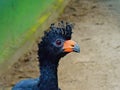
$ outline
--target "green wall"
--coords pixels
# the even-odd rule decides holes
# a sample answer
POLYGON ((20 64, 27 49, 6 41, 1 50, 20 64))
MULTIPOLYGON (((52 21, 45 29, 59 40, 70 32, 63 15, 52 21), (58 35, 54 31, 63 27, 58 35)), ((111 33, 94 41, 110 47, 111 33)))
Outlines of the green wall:
MULTIPOLYGON (((41 35, 40 32, 41 34, 43 28, 39 29, 39 31, 38 32, 38 28, 40 28, 40 26, 45 26, 43 27, 48 28, 48 26, 45 27, 47 21, 49 22, 54 19, 49 19, 49 17, 56 19, 54 17, 54 16, 52 17, 53 13, 57 13, 57 15, 55 15, 56 18, 62 10, 65 5, 65 1, 63 0, 0 0, 0 66, 1 66, 3 62, 8 61, 6 62, 10 61, 8 59, 19 49, 28 41, 33 38, 34 38, 34 35, 36 32, 41 35)), ((67 1, 69 0, 65 0, 67 1)), ((12 62, 11 60, 10 62, 12 62)))
POLYGON ((1 63, 4 59, 8 54, 8 53, 11 53, 11 51, 9 52, 9 48, 15 49, 19 47, 17 46, 21 43, 21 39, 24 39, 25 32, 26 34, 30 29, 34 25, 39 22, 38 19, 39 19, 41 14, 45 11, 46 8, 52 4, 55 0, 0 0, 0 61, 1 63))

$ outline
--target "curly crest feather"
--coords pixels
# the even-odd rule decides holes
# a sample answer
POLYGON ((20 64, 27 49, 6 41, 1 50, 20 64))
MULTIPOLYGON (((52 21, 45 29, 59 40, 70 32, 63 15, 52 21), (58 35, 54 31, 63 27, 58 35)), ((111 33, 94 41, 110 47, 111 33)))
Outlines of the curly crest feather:
POLYGON ((43 38, 51 35, 51 37, 54 33, 54 35, 57 34, 61 35, 64 39, 69 40, 71 39, 72 32, 73 26, 73 24, 69 24, 67 21, 66 23, 62 21, 60 22, 59 22, 57 26, 55 24, 51 24, 50 29, 49 31, 45 31, 44 33, 44 37, 43 38))

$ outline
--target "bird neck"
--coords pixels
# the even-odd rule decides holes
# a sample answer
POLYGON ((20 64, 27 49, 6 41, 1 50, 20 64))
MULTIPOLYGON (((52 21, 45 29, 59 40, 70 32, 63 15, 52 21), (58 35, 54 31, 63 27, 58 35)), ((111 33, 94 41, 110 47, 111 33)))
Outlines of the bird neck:
POLYGON ((58 62, 54 63, 50 62, 54 60, 50 60, 48 59, 42 58, 42 61, 40 61, 40 75, 41 73, 40 77, 40 81, 39 86, 38 86, 40 90, 58 90, 58 81, 57 72, 58 62))

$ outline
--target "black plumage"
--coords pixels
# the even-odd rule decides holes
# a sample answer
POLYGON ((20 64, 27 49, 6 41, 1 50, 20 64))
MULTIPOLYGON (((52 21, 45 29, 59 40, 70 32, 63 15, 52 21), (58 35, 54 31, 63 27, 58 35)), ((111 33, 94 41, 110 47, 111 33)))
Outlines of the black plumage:
POLYGON ((39 66, 40 70, 40 77, 35 79, 33 79, 23 80, 18 83, 14 86, 12 90, 59 90, 58 85, 58 81, 57 70, 60 58, 65 56, 67 54, 71 52, 80 52, 80 49, 78 45, 73 41, 71 39, 73 25, 71 24, 65 23, 62 21, 58 24, 58 26, 53 25, 55 24, 51 24, 50 29, 50 30, 44 33, 44 37, 43 35, 41 42, 38 45, 39 50, 38 51, 38 57, 40 64, 39 66))

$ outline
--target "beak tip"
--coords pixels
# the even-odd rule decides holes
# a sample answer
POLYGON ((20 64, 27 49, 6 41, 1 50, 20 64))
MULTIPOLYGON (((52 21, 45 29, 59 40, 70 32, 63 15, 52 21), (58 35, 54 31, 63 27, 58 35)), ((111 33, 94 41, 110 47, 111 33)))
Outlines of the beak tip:
POLYGON ((80 53, 80 49, 77 51, 75 52, 80 53))
POLYGON ((74 52, 80 53, 80 48, 78 44, 75 44, 74 48, 73 49, 74 52))

